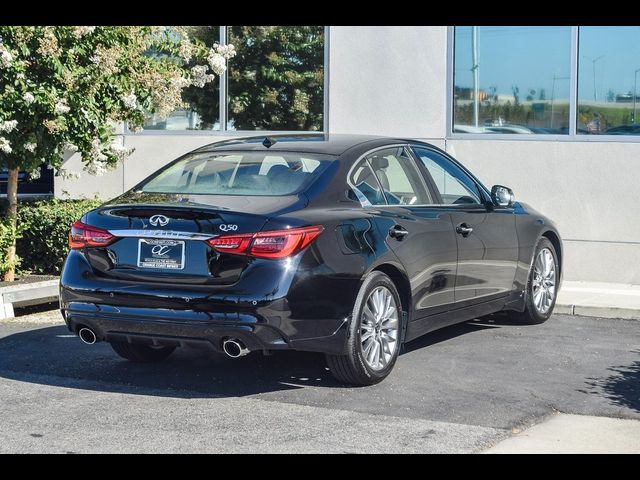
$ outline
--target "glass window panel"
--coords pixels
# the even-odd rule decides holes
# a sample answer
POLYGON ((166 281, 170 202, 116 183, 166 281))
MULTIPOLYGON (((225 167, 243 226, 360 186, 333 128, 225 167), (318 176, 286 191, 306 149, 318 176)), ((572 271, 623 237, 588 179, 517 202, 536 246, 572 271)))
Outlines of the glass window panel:
POLYGON ((418 147, 413 149, 429 172, 441 197, 444 204, 480 204, 481 200, 476 186, 472 179, 453 163, 433 150, 418 147))
POLYGON ((578 134, 640 135, 640 126, 637 119, 638 107, 638 82, 640 75, 640 26, 586 26, 579 29, 578 107, 577 130, 578 134))
POLYGON ((385 205, 386 201, 373 171, 366 159, 362 159, 352 170, 349 178, 349 182, 353 187, 350 193, 350 198, 360 201, 364 205, 385 205))
POLYGON ((230 63, 228 73, 228 130, 264 130, 319 131, 323 130, 324 88, 324 26, 231 26, 228 30, 229 42, 236 46, 237 54, 230 63))
MULTIPOLYGON (((182 98, 186 106, 173 112, 164 119, 154 114, 149 114, 143 128, 149 130, 176 130, 180 131, 187 130, 220 130, 219 115, 219 79, 217 75, 215 80, 201 88, 193 86, 187 87, 183 92, 182 98)), ((202 40, 206 45, 211 46, 220 40, 220 26, 187 26, 190 37, 202 40)), ((190 66, 194 66, 198 62, 192 61, 190 66)))
POLYGON ((571 27, 567 26, 455 26, 453 114, 453 133, 514 134, 567 134, 569 123, 570 74, 571 54, 571 27))
POLYGON ((386 201, 389 205, 419 205, 433 203, 422 184, 419 173, 412 160, 403 147, 395 147, 390 149, 375 152, 367 157, 367 161, 383 190, 386 201))
POLYGON ((289 195, 303 190, 322 174, 326 167, 336 159, 332 156, 285 152, 279 155, 273 155, 262 152, 240 152, 231 154, 203 153, 194 153, 166 167, 141 186, 142 192, 161 193, 176 193, 206 195, 230 195, 275 196, 289 195), (303 167, 304 162, 309 168, 307 172, 303 167))

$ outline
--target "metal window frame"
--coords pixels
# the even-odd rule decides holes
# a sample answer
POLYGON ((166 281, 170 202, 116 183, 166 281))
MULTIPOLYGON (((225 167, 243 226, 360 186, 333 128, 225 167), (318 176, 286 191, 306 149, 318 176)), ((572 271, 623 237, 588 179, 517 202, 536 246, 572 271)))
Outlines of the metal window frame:
MULTIPOLYGON (((323 129, 318 131, 304 130, 289 131, 285 130, 228 130, 228 78, 227 71, 218 77, 219 85, 219 116, 220 130, 214 130, 143 130, 137 133, 130 130, 127 122, 124 122, 124 134, 139 136, 197 136, 220 137, 244 137, 248 135, 265 134, 263 135, 313 133, 322 134, 329 131, 329 92, 330 84, 329 80, 330 26, 324 26, 323 31, 324 36, 323 89, 323 129)), ((227 44, 228 34, 228 26, 219 26, 219 42, 222 46, 227 44)))
POLYGON ((640 143, 640 135, 579 135, 577 131, 578 103, 579 45, 581 26, 571 26, 570 67, 569 125, 569 133, 565 135, 529 134, 492 134, 470 133, 453 133, 454 117, 454 95, 455 45, 455 26, 447 26, 447 41, 446 104, 446 140, 469 140, 528 141, 533 142, 537 141, 603 143, 640 143))

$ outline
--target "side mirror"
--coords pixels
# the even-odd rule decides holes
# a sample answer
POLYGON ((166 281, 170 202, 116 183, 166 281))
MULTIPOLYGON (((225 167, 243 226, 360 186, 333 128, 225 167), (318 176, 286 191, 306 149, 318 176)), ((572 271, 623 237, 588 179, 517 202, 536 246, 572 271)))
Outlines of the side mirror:
POLYGON ((500 185, 494 185, 491 190, 491 198, 494 205, 502 207, 512 207, 515 201, 515 197, 513 192, 510 188, 500 185))

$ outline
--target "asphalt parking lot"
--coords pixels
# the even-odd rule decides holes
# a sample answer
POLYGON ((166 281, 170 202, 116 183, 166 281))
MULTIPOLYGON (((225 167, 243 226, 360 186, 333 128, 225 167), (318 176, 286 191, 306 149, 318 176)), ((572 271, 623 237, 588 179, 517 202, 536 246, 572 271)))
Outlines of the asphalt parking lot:
POLYGON ((256 354, 236 360, 192 350, 180 350, 166 362, 158 365, 133 365, 117 357, 105 343, 86 347, 60 324, 23 323, 18 319, 0 325, 0 452, 382 452, 478 452, 558 412, 640 420, 640 322, 557 315, 542 326, 512 326, 503 315, 439 330, 407 345, 391 376, 380 385, 364 388, 343 388, 333 380, 320 355, 285 351, 268 357, 256 354))

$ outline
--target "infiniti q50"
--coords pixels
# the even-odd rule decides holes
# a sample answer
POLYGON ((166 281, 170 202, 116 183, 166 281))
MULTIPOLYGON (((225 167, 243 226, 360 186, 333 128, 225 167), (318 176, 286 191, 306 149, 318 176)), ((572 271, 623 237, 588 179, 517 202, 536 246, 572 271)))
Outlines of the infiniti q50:
POLYGON ((180 157, 117 198, 89 212, 71 226, 68 255, 61 278, 61 309, 68 327, 86 343, 109 342, 118 355, 135 362, 164 361, 178 346, 206 346, 236 358, 255 351, 269 352, 286 349, 324 353, 331 372, 339 381, 357 386, 381 382, 392 370, 403 344, 436 329, 500 311, 523 323, 543 323, 552 314, 561 278, 562 243, 554 223, 524 203, 516 202, 511 189, 498 185, 488 189, 458 161, 432 145, 411 139, 345 135, 293 135, 241 139, 214 143, 180 157))

